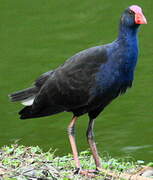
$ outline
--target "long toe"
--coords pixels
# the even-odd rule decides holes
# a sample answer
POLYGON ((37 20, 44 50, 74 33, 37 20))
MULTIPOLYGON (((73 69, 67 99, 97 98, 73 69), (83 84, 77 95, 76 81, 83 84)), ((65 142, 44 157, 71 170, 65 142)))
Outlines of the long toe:
POLYGON ((79 172, 79 174, 89 177, 91 177, 92 178, 97 176, 99 171, 95 170, 82 170, 82 168, 79 172))

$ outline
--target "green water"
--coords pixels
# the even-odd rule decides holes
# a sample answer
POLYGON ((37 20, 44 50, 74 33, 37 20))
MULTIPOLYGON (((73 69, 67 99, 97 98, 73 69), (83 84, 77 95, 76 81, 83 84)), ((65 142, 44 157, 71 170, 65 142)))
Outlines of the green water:
MULTIPOLYGON (((23 121, 19 120, 17 113, 23 106, 17 103, 10 103, 6 94, 28 87, 40 74, 49 70, 55 68, 75 53, 83 49, 93 46, 107 43, 113 41, 117 35, 119 17, 124 9, 133 4, 137 4, 143 7, 145 15, 148 21, 148 25, 143 25, 139 33, 140 53, 139 60, 135 75, 135 80, 132 88, 124 96, 120 97, 111 104, 105 110, 97 119, 95 125, 95 137, 100 153, 107 153, 113 156, 124 157, 130 155, 136 159, 153 160, 153 70, 153 15, 152 11, 153 7, 153 0, 142 1, 138 0, 133 1, 113 0, 76 0, 60 0, 56 1, 52 0, 12 0, 0 0, 0 95, 0 146, 12 143, 18 139, 20 144, 29 145, 38 145, 45 150, 50 148, 57 149, 59 154, 66 154, 71 151, 66 132, 67 126, 70 121, 72 115, 69 113, 63 113, 50 117, 23 121)), ((88 148, 85 135, 88 119, 86 115, 78 119, 77 128, 77 143, 80 151, 88 148)))

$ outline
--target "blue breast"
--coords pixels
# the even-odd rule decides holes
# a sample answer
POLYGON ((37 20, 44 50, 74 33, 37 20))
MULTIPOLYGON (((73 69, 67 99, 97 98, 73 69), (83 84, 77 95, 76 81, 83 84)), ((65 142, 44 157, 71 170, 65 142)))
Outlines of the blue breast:
POLYGON ((122 47, 120 43, 121 42, 116 41, 109 45, 107 49, 108 59, 106 63, 101 65, 99 71, 96 75, 96 87, 94 90, 94 94, 102 96, 107 94, 107 96, 115 97, 119 94, 121 94, 125 92, 127 88, 132 86, 132 82, 134 77, 134 72, 137 60, 138 53, 137 42, 133 42, 135 43, 129 45, 128 43, 124 46, 122 42, 122 47))

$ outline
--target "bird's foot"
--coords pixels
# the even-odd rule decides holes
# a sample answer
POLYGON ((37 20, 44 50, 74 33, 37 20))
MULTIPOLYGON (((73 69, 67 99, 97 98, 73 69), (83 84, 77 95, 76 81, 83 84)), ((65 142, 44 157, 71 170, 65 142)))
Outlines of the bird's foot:
POLYGON ((97 172, 100 172, 104 170, 100 167, 96 167, 97 172))
POLYGON ((98 174, 99 170, 95 169, 96 170, 88 170, 80 169, 78 168, 75 172, 74 174, 79 174, 89 177, 93 178, 91 177, 96 177, 98 174))

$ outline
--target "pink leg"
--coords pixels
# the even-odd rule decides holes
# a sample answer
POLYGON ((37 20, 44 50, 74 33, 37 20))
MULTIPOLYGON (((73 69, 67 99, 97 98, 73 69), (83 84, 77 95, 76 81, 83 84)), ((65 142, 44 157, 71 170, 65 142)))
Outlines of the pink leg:
MULTIPOLYGON (((75 124, 77 120, 77 118, 78 117, 74 116, 71 121, 69 125, 68 126, 68 134, 72 150, 73 155, 76 165, 77 170, 76 171, 75 173, 79 173, 86 176, 91 177, 95 177, 95 174, 94 173, 98 171, 96 170, 82 170, 81 168, 79 159, 78 154, 77 148, 75 140, 75 124)), ((92 149, 96 148, 93 143, 92 149)), ((95 162, 97 163, 96 166, 97 168, 97 165, 101 166, 98 163, 98 161, 95 162)), ((95 154, 94 158, 96 156, 95 154)), ((89 143, 90 145, 90 142, 89 143)), ((92 145, 92 142, 91 143, 92 145)))
POLYGON ((77 118, 75 115, 72 119, 72 120, 69 125, 68 128, 68 134, 71 146, 74 159, 75 160, 77 169, 80 169, 80 161, 79 161, 77 148, 75 140, 75 125, 77 118))

